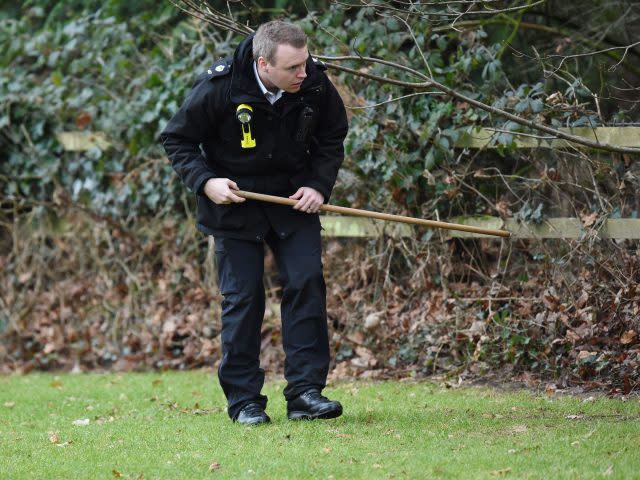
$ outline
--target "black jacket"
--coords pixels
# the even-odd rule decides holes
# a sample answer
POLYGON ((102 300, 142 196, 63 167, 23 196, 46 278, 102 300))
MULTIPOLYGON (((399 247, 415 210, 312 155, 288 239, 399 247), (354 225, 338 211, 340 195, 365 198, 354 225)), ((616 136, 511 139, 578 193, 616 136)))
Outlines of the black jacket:
POLYGON ((290 207, 247 200, 241 204, 215 205, 202 191, 207 180, 216 177, 232 179, 244 190, 283 196, 289 196, 302 186, 312 187, 322 193, 327 202, 344 156, 343 142, 348 129, 344 105, 337 91, 323 71, 325 65, 310 57, 306 66, 307 75, 298 93, 286 93, 272 106, 260 91, 253 72, 252 35, 238 46, 232 59, 224 59, 217 62, 204 74, 199 77, 180 109, 168 123, 161 135, 162 142, 174 169, 186 185, 197 195, 197 228, 206 234, 261 241, 271 226, 281 238, 310 223, 319 224, 318 216, 299 212, 290 207), (242 127, 236 116, 236 109, 241 103, 252 106, 251 134, 256 142, 255 148, 241 148, 242 127), (312 117, 305 121, 304 115, 312 117))

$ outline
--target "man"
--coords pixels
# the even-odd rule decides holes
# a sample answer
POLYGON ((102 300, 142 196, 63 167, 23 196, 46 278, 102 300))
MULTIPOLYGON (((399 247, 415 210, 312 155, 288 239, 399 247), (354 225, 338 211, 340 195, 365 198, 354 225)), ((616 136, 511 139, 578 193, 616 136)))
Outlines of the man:
POLYGON ((254 425, 271 421, 265 411, 267 399, 261 392, 265 374, 259 363, 261 325, 264 316, 265 296, 263 285, 264 243, 268 244, 274 253, 282 286, 282 339, 286 357, 285 366, 287 413, 289 419, 335 418, 343 413, 341 404, 321 396, 329 368, 329 351, 326 312, 326 290, 322 272, 319 209, 329 198, 344 156, 343 142, 348 129, 344 105, 335 88, 324 73, 325 65, 309 56, 306 35, 298 26, 279 21, 272 21, 261 26, 238 46, 232 58, 218 61, 198 80, 178 112, 169 122, 160 137, 176 172, 197 197, 197 229, 214 237, 220 291, 222 295, 222 358, 219 368, 219 380, 227 399, 229 417, 241 424, 254 425), (289 197, 298 201, 294 207, 248 201, 234 193, 238 189, 289 197))

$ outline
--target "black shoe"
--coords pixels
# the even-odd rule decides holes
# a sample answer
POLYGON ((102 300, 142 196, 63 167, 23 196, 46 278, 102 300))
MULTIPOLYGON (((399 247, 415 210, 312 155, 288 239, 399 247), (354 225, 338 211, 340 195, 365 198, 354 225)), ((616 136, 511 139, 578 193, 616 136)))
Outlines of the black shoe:
POLYGON ((271 421, 269 417, 265 412, 263 407, 257 403, 249 403, 243 407, 234 421, 244 425, 256 425, 265 423, 269 423, 271 421))
POLYGON ((293 400, 288 401, 287 406, 287 415, 289 420, 300 420, 329 419, 339 417, 342 413, 342 407, 340 403, 336 401, 332 401, 321 395, 320 391, 316 389, 311 389, 304 392, 293 400))

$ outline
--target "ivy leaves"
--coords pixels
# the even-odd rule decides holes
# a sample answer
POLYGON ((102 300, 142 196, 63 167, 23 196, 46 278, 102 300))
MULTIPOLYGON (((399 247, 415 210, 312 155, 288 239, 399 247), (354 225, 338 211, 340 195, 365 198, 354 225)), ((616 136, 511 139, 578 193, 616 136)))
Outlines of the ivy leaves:
POLYGON ((0 43, 5 53, 0 58, 0 151, 4 152, 0 173, 8 179, 0 188, 0 194, 12 197, 26 197, 36 201, 48 201, 57 187, 67 191, 72 200, 99 213, 128 218, 133 214, 144 215, 156 213, 161 200, 168 209, 174 205, 178 186, 157 142, 158 133, 181 101, 193 79, 213 57, 189 23, 168 4, 151 22, 146 10, 125 19, 116 17, 119 2, 108 2, 97 12, 76 13, 69 20, 61 9, 48 16, 37 6, 19 18, 2 20, 0 43), (96 147, 84 152, 65 151, 55 139, 56 133, 77 130, 103 133, 113 148, 96 147), (169 46, 158 47, 150 29, 158 22, 173 25, 167 36, 169 46), (51 15, 65 17, 53 22, 51 15))

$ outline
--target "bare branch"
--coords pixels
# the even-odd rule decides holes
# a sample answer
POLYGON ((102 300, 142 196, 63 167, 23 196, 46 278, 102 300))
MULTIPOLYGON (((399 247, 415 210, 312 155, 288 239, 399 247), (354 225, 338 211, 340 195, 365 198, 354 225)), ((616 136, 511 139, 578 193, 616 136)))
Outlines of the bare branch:
POLYGON ((486 130, 495 132, 500 133, 510 134, 511 135, 522 136, 530 138, 534 138, 540 140, 553 140, 557 138, 554 136, 544 136, 532 134, 501 129, 491 127, 487 127, 486 130))
POLYGON ((168 0, 175 6, 187 14, 193 17, 224 30, 230 30, 236 33, 243 34, 249 34, 253 32, 253 29, 237 21, 229 14, 221 12, 211 8, 205 0, 168 0))
POLYGON ((369 79, 384 83, 419 89, 427 88, 431 87, 433 83, 431 81, 416 83, 402 81, 367 73, 362 71, 332 63, 326 62, 327 67, 355 75, 360 77, 369 79))
POLYGON ((495 114, 513 121, 524 126, 551 134, 558 138, 566 140, 572 143, 585 146, 590 148, 612 152, 625 153, 640 153, 640 148, 616 146, 602 142, 594 141, 575 135, 569 134, 543 124, 538 123, 518 116, 497 108, 483 103, 458 92, 453 89, 433 80, 430 85, 453 97, 466 102, 488 112, 495 114))
POLYGON ((324 61, 347 61, 352 60, 357 61, 361 61, 380 64, 392 67, 396 69, 408 72, 424 80, 429 80, 430 77, 416 70, 398 63, 382 59, 370 57, 358 56, 330 56, 316 55, 314 54, 315 57, 324 61))
POLYGON ((559 69, 563 66, 564 62, 569 59, 574 58, 586 57, 608 52, 618 50, 624 49, 624 53, 620 61, 609 69, 609 71, 614 71, 618 65, 622 63, 630 49, 636 46, 640 45, 640 41, 626 46, 620 46, 612 47, 592 52, 583 53, 579 54, 565 55, 547 55, 541 59, 561 58, 562 59, 560 63, 556 68, 559 69))
POLYGON ((407 21, 400 17, 396 15, 393 17, 399 20, 404 24, 411 35, 415 45, 423 60, 423 62, 428 72, 430 77, 433 77, 433 74, 431 70, 430 66, 424 53, 411 27, 407 21))
POLYGON ((442 95, 442 92, 434 91, 428 92, 419 92, 405 95, 400 97, 392 98, 388 100, 378 103, 370 105, 362 106, 352 106, 344 105, 348 109, 355 110, 362 109, 373 108, 398 101, 408 98, 416 96, 429 95, 442 95))
MULTIPOLYGON (((468 13, 484 15, 494 15, 500 13, 504 13, 517 11, 529 9, 533 7, 546 2, 546 0, 539 0, 532 4, 521 5, 502 9, 491 9, 487 8, 487 10, 477 11, 472 11, 468 13)), ((462 15, 467 14, 467 12, 456 12, 462 15)))
MULTIPOLYGON (((570 143, 600 150, 622 153, 640 153, 640 148, 616 146, 563 132, 557 129, 519 116, 474 99, 456 90, 434 80, 433 75, 426 75, 414 69, 395 62, 377 58, 357 56, 342 56, 334 57, 317 55, 321 60, 328 60, 327 67, 384 84, 394 85, 417 90, 416 95, 431 94, 435 92, 424 92, 429 88, 435 88, 440 92, 467 103, 487 112, 502 117, 529 128, 552 135, 555 138, 566 140, 570 143), (340 61, 352 61, 381 64, 414 75, 423 82, 408 82, 370 73, 362 70, 335 64, 340 61)), ((425 4, 417 4, 413 2, 395 2, 408 7, 404 9, 395 8, 387 4, 375 4, 361 0, 356 4, 345 2, 335 2, 350 7, 370 7, 376 10, 383 8, 386 13, 391 12, 406 14, 410 11, 413 16, 425 13, 417 7, 423 6, 456 4, 467 7, 469 14, 478 15, 496 14, 524 10, 543 3, 547 0, 540 0, 530 3, 502 8, 492 8, 490 0, 473 1, 455 0, 425 4), (471 10, 477 6, 485 10, 471 10)), ((191 15, 218 27, 245 34, 253 32, 251 28, 241 24, 227 14, 212 9, 202 0, 169 0, 175 5, 191 15)), ((468 12, 428 12, 431 14, 455 17, 455 22, 468 12)), ((411 34, 415 44, 419 47, 416 37, 406 21, 396 15, 397 19, 403 21, 411 34)), ((380 105, 415 95, 411 94, 381 103, 380 105)), ((625 47, 625 54, 632 48, 640 43, 638 42, 625 47)), ((425 56, 420 49, 427 71, 429 66, 425 56)), ((600 53, 623 47, 613 47, 595 53, 600 53)), ((584 55, 564 56, 563 61, 569 58, 584 55)))
MULTIPOLYGON (((524 126, 537 130, 551 134, 556 138, 566 140, 572 143, 600 150, 622 153, 640 153, 640 148, 616 146, 607 143, 590 140, 579 136, 566 133, 552 127, 523 118, 506 111, 481 102, 465 95, 452 88, 438 82, 433 79, 422 83, 417 83, 405 82, 376 75, 374 75, 354 69, 331 63, 326 63, 328 67, 380 82, 416 89, 422 89, 434 87, 444 93, 490 113, 506 118, 524 126)), ((349 59, 357 59, 357 57, 352 57, 349 59)))
POLYGON ((501 8, 491 8, 491 3, 498 3, 499 0, 494 1, 492 0, 449 1, 422 3, 417 4, 413 2, 394 2, 404 4, 409 9, 404 9, 392 6, 388 4, 370 3, 362 0, 357 3, 352 3, 341 1, 337 1, 334 3, 350 8, 370 8, 376 10, 383 10, 387 12, 394 12, 399 14, 408 13, 419 16, 423 18, 434 15, 456 19, 453 22, 464 16, 489 15, 495 15, 503 13, 526 10, 538 5, 546 2, 546 0, 539 0, 531 4, 519 5, 501 8), (422 7, 446 7, 446 10, 440 11, 427 11, 422 7), (467 10, 462 12, 451 8, 451 5, 456 5, 467 6, 467 10), (478 7, 485 8, 482 10, 473 10, 473 7, 478 7))

